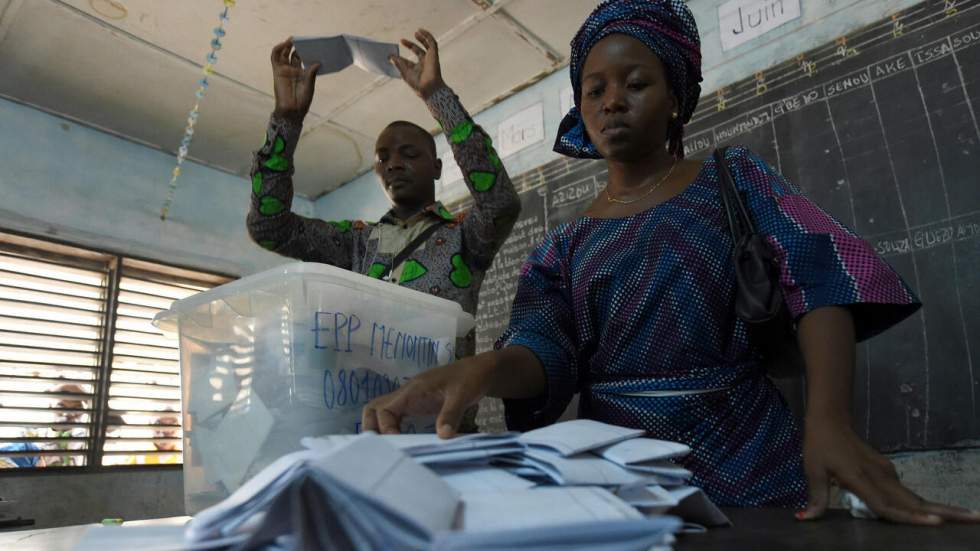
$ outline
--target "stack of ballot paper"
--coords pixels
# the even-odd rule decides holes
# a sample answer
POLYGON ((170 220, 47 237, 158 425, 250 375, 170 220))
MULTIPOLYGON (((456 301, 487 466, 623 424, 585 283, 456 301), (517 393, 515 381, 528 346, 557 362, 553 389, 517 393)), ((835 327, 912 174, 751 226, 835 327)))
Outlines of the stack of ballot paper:
MULTIPOLYGON (((644 432, 577 419, 526 433, 476 434, 443 441, 435 435, 341 435, 303 439, 304 450, 284 456, 259 473, 221 503, 198 514, 188 525, 183 542, 158 541, 154 549, 439 549, 500 549, 671 550, 674 534, 693 526, 727 524, 728 520, 698 488, 686 484, 692 474, 670 461, 690 452, 685 445, 642 437, 644 432)), ((84 549, 115 550, 110 541, 97 541, 109 531, 94 529, 84 549)))
MULTIPOLYGON (((672 461, 687 456, 691 449, 683 444, 643 437, 645 431, 615 426, 591 420, 579 419, 556 424, 524 433, 472 434, 444 441, 433 434, 385 435, 381 437, 431 469, 461 492, 504 490, 525 490, 529 488, 549 486, 595 486, 607 489, 643 514, 650 515, 668 513, 680 516, 690 523, 712 526, 729 524, 729 520, 698 488, 687 485, 692 473, 672 461)), ((307 449, 325 451, 352 441, 354 434, 303 439, 307 449)))

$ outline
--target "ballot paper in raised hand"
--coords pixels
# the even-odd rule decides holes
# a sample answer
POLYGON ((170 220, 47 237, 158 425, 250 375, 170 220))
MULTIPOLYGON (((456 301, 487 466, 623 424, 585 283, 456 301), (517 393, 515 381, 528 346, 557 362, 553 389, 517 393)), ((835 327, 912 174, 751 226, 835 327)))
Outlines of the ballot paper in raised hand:
POLYGON ((321 63, 316 74, 321 75, 337 72, 353 64, 363 70, 394 78, 400 78, 400 73, 389 61, 389 56, 399 56, 398 44, 387 43, 344 34, 330 37, 293 37, 293 44, 304 64, 309 66, 315 63, 321 63))

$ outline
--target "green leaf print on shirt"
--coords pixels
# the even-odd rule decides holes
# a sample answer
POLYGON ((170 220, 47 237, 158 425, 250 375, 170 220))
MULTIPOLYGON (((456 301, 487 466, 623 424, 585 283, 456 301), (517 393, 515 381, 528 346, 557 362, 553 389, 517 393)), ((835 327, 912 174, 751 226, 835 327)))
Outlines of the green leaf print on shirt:
POLYGON ((369 268, 366 274, 369 277, 377 279, 380 279, 382 275, 385 271, 387 267, 383 264, 375 262, 369 268))
POLYGON ((261 172, 256 171, 252 178, 252 187, 253 193, 257 195, 261 192, 263 179, 261 172))
POLYGON ((269 169, 278 172, 285 172, 289 167, 289 163, 286 158, 278 154, 274 154, 262 164, 269 169))
POLYGON ((437 211, 438 215, 445 220, 451 222, 455 222, 455 216, 445 207, 440 205, 437 211))
POLYGON ((475 190, 479 192, 485 192, 491 189, 495 185, 496 175, 492 173, 480 171, 473 171, 468 175, 473 185, 475 190))
POLYGON ((470 286, 472 282, 472 273, 460 254, 455 254, 451 259, 452 266, 454 268, 450 275, 450 279, 455 286, 459 288, 466 288, 470 286))
POLYGON ((465 121, 453 128, 449 135, 449 140, 451 144, 458 144, 463 142, 471 135, 474 125, 472 121, 465 121))
POLYGON ((426 267, 414 259, 410 259, 405 262, 399 281, 400 284, 402 284, 413 281, 420 278, 425 275, 428 271, 426 267))
POLYGON ((328 223, 335 227, 340 233, 345 233, 351 230, 352 226, 352 221, 348 220, 343 220, 339 221, 329 221, 328 223))
POLYGON ((278 214, 285 209, 284 203, 279 199, 269 195, 265 195, 260 200, 259 211, 262 215, 269 216, 278 214))
POLYGON ((271 170, 278 172, 286 171, 289 167, 289 161, 281 154, 285 149, 285 143, 282 137, 276 137, 274 142, 272 154, 262 165, 271 170))

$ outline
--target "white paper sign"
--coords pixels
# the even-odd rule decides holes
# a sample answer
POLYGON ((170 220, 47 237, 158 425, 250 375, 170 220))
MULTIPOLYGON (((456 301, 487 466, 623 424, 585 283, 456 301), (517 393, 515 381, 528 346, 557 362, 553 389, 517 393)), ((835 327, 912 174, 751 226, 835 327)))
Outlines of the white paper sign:
POLYGON ((521 111, 504 121, 498 126, 497 139, 495 144, 500 158, 506 158, 527 147, 543 140, 544 136, 543 103, 538 103, 521 111))
POLYGON ((801 13, 800 0, 731 0, 719 6, 719 30, 723 50, 726 51, 755 38, 784 24, 799 17, 801 13))

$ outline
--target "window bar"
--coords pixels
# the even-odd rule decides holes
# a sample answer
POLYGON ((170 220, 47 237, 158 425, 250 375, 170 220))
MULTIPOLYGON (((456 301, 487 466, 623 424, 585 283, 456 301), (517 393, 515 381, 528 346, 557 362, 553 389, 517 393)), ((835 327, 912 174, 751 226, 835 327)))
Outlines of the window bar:
POLYGON ((122 267, 121 257, 115 256, 110 262, 106 293, 107 299, 107 309, 104 317, 101 362, 96 385, 96 394, 93 398, 94 410, 92 416, 92 426, 90 434, 90 448, 88 452, 88 469, 93 469, 101 467, 102 448, 105 437, 110 380, 112 366, 116 315, 120 286, 122 267))

